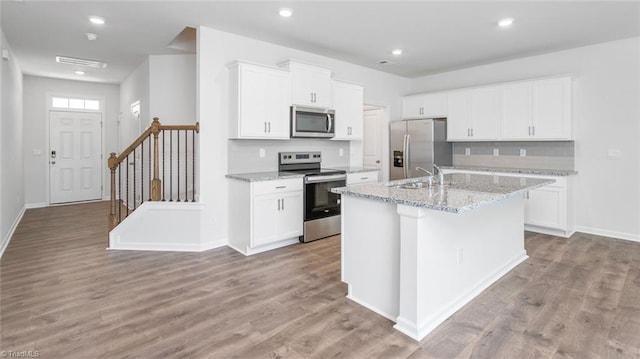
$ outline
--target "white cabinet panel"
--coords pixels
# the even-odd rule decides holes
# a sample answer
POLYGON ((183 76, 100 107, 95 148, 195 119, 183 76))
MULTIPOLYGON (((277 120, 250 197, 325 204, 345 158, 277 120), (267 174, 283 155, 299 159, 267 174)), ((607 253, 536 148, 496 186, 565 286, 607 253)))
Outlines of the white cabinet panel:
POLYGON ((285 193, 279 196, 281 199, 280 210, 277 214, 277 228, 278 238, 283 239, 301 236, 303 233, 303 191, 298 191, 296 192, 291 192, 285 193))
POLYGON ((565 215, 565 188, 549 185, 528 191, 525 209, 525 223, 529 225, 547 227, 545 228, 561 229, 565 228, 566 224, 565 215))
POLYGON ((230 137, 242 139, 289 139, 289 120, 290 84, 289 73, 285 71, 242 62, 236 62, 230 66, 230 97, 231 101, 230 116, 231 120, 230 129, 230 137))
POLYGON ((280 66, 287 69, 291 72, 291 104, 314 107, 328 108, 332 106, 331 101, 331 72, 329 69, 291 61, 288 61, 280 66))
POLYGON ((449 93, 448 102, 447 135, 447 141, 466 141, 470 140, 472 123, 471 120, 471 95, 470 91, 457 91, 449 93))
POLYGON ((447 125, 448 141, 469 141, 496 140, 498 136, 499 104, 498 91, 496 87, 489 87, 469 90, 462 90, 449 93, 449 115, 447 121, 447 125))
POLYGON ((448 95, 445 91, 441 93, 423 94, 403 97, 403 118, 406 119, 432 118, 437 117, 446 117, 448 113, 448 103, 447 105, 448 95))
POLYGON ((478 140, 494 140, 498 138, 499 108, 499 93, 497 87, 489 87, 471 90, 471 139, 475 141, 478 140))
POLYGON ((332 102, 335 113, 335 135, 333 140, 361 140, 363 135, 363 125, 364 113, 363 109, 364 103, 364 90, 362 86, 338 81, 332 81, 332 102))
POLYGON ((534 81, 532 85, 532 103, 533 107, 532 120, 532 136, 538 139, 571 139, 571 88, 570 77, 559 78, 534 81))
POLYGON ((278 225, 277 221, 279 213, 279 206, 280 196, 274 194, 270 195, 262 195, 253 197, 252 210, 253 214, 252 231, 253 235, 251 241, 251 246, 257 246, 274 242, 279 240, 278 231, 278 225))
POLYGON ((501 96, 502 114, 501 131, 503 139, 526 139, 530 136, 531 116, 531 84, 527 82, 510 85, 501 86, 501 96))

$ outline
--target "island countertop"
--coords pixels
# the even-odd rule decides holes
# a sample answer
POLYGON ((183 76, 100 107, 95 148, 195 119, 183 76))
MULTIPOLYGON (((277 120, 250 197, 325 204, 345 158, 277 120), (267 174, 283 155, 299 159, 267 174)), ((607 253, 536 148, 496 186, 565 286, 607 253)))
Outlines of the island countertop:
POLYGON ((528 190, 543 186, 554 182, 554 180, 536 178, 499 176, 476 174, 453 173, 444 175, 445 186, 436 185, 432 187, 416 188, 409 189, 398 187, 398 185, 425 181, 426 177, 408 179, 383 183, 370 183, 337 188, 333 188, 332 192, 347 196, 351 196, 436 210, 455 213, 463 212, 495 202, 524 192, 528 190))

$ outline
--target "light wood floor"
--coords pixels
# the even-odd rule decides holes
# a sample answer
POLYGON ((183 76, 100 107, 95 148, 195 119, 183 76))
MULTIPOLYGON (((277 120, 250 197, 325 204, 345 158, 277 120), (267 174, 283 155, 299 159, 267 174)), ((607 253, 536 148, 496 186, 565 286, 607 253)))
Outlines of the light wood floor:
POLYGON ((346 287, 340 280, 340 238, 336 237, 247 257, 225 247, 201 253, 106 251, 107 202, 87 204, 28 210, 1 260, 0 276, 1 351, 37 350, 41 358, 465 358, 640 358, 640 244, 580 234, 568 240, 544 235, 527 234, 526 247, 531 257, 446 321, 419 344, 392 329, 393 323, 345 299, 346 287))

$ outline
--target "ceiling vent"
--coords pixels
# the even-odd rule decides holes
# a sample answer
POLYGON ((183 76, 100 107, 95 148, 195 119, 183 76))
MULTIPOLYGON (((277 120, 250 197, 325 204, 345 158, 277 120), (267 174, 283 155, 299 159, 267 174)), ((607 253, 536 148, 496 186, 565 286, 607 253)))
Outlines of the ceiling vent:
POLYGON ((377 63, 382 65, 391 64, 391 61, 384 59, 380 60, 377 63))
POLYGON ((56 62, 63 64, 67 64, 71 65, 80 66, 102 69, 107 67, 107 63, 91 60, 76 58, 60 56, 56 56, 56 62))

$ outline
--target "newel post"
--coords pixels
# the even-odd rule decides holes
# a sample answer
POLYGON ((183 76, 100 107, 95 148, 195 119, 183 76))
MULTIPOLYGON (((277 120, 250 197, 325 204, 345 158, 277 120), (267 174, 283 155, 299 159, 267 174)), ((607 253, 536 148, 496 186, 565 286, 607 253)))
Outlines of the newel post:
POLYGON ((117 224, 119 220, 116 216, 117 210, 116 205, 116 178, 117 158, 116 153, 112 152, 108 160, 108 166, 110 170, 110 205, 109 228, 110 232, 117 224))
POLYGON ((162 196, 161 193, 162 184, 159 175, 159 155, 158 140, 160 129, 160 123, 158 118, 154 117, 151 127, 151 131, 153 135, 154 146, 153 155, 153 178, 151 182, 151 201, 160 201, 162 196))

